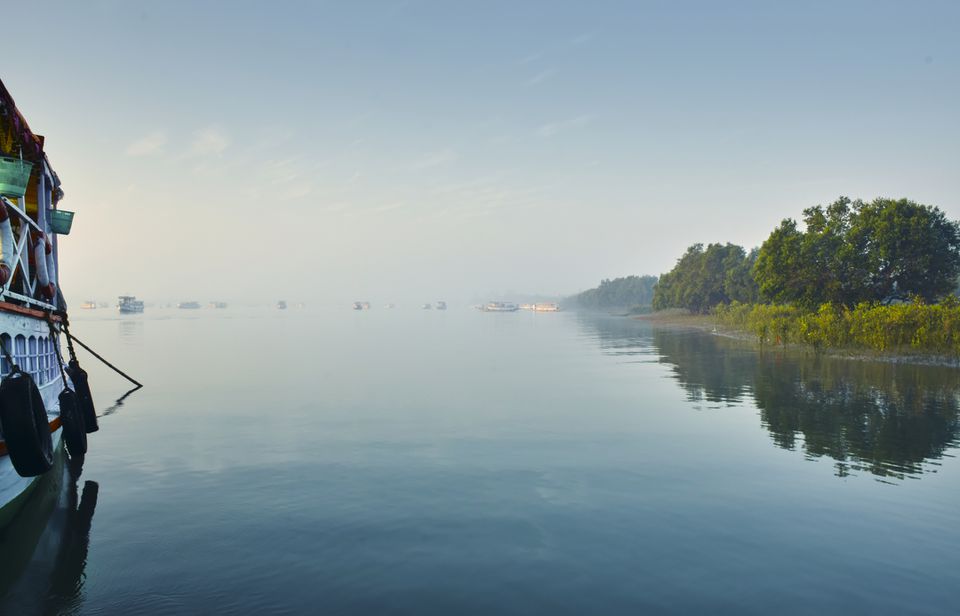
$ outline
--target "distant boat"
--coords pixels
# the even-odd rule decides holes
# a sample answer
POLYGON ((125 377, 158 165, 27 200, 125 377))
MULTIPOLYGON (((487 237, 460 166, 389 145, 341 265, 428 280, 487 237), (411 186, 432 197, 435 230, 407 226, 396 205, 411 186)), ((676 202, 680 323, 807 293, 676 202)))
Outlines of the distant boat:
POLYGON ((560 305, 556 303, 538 303, 533 305, 532 309, 536 312, 557 312, 561 311, 560 305))
POLYGON ((432 305, 429 303, 426 303, 422 304, 422 309, 425 310, 430 310, 432 309, 432 305))
POLYGON ((481 307, 480 309, 485 312, 514 312, 519 310, 519 306, 517 304, 510 302, 489 302, 481 307))
POLYGON ((368 310, 371 308, 371 304, 369 302, 361 301, 356 301, 353 305, 353 309, 358 311, 363 310, 368 310))
POLYGON ((436 309, 439 310, 445 310, 447 309, 447 305, 445 301, 438 301, 436 304, 436 309))
POLYGON ((117 307, 120 313, 125 314, 142 313, 144 309, 144 302, 140 300, 137 300, 135 296, 119 296, 117 307))
POLYGON ((212 308, 219 309, 223 309, 227 308, 228 304, 225 302, 214 301, 209 303, 209 307, 212 308))
POLYGON ((97 303, 93 301, 85 301, 81 306, 82 309, 96 309, 97 307, 97 303))
POLYGON ((181 302, 177 304, 177 308, 182 309, 197 309, 201 308, 201 303, 194 301, 189 301, 187 302, 181 302))
POLYGON ((519 309, 524 310, 535 310, 535 304, 525 303, 519 305, 519 309))
POLYGON ((385 305, 385 308, 390 309, 396 308, 394 303, 389 303, 385 305))
POLYGON ((277 310, 278 309, 283 310, 287 309, 287 305, 286 301, 282 300, 279 300, 276 305, 277 310))

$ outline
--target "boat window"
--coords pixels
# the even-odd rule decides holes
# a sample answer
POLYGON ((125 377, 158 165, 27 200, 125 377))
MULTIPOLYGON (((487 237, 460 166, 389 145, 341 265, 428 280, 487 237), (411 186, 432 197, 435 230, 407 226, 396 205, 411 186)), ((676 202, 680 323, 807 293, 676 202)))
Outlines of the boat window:
POLYGON ((26 337, 20 333, 14 340, 13 358, 16 364, 22 368, 26 369, 27 365, 27 348, 26 337))
MULTIPOLYGON (((7 360, 4 353, 3 356, 0 360, 0 373, 4 376, 9 375, 11 368, 10 364, 7 360)), ((0 342, 2 342, 3 346, 8 352, 12 353, 13 349, 10 335, 5 333, 0 336, 0 342)))
POLYGON ((50 382, 51 378, 50 375, 49 340, 45 337, 39 337, 39 369, 40 379, 42 383, 50 382))
POLYGON ((38 379, 38 344, 36 336, 30 336, 28 340, 28 358, 27 371, 36 379, 38 379))
POLYGON ((41 335, 36 338, 36 357, 37 365, 36 380, 38 385, 43 385, 47 380, 45 366, 45 352, 44 339, 41 335))
POLYGON ((50 360, 50 380, 53 381, 61 377, 59 358, 57 353, 59 341, 56 337, 51 337, 49 340, 50 350, 49 348, 50 360))
POLYGON ((52 338, 45 338, 47 365, 46 363, 47 377, 48 382, 56 379, 58 375, 58 370, 54 342, 52 338))

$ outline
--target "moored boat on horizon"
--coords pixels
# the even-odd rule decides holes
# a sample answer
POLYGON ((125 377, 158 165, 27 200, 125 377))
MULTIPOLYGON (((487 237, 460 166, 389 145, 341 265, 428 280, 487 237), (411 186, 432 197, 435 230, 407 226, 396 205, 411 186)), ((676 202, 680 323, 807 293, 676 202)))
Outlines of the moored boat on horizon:
POLYGON ((486 312, 515 312, 519 310, 519 306, 517 304, 510 302, 493 301, 481 306, 480 310, 486 312))
POLYGON ((119 296, 117 305, 118 311, 122 314, 131 314, 142 313, 144 310, 144 302, 141 300, 137 300, 135 296, 119 296))

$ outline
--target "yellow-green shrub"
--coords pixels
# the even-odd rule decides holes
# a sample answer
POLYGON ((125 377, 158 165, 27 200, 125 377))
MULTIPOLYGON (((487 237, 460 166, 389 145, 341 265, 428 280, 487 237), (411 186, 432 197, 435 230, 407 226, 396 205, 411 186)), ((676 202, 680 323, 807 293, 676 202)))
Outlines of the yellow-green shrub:
POLYGON ((852 309, 825 303, 815 312, 805 312, 793 306, 785 305, 731 303, 716 307, 715 314, 719 324, 752 333, 761 344, 785 344, 794 342, 809 344, 818 350, 843 347, 857 347, 883 352, 917 351, 930 353, 960 355, 960 301, 952 297, 939 304, 927 304, 920 300, 909 303, 885 305, 874 303, 863 303, 852 309))

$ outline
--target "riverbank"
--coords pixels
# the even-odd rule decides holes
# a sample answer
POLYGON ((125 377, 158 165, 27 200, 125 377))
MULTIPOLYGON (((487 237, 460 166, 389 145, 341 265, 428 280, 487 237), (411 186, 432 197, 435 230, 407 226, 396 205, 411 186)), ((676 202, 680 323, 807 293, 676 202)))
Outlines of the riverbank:
POLYGON ((766 342, 762 344, 760 336, 745 327, 737 327, 724 322, 716 315, 693 314, 681 311, 669 310, 642 315, 630 315, 631 318, 644 321, 663 327, 696 329, 716 335, 748 342, 754 345, 757 349, 768 348, 788 349, 812 353, 825 356, 848 359, 917 365, 928 365, 954 367, 960 367, 960 359, 957 355, 922 351, 913 348, 905 349, 879 351, 854 344, 845 344, 827 347, 819 347, 808 342, 782 341, 766 342))

